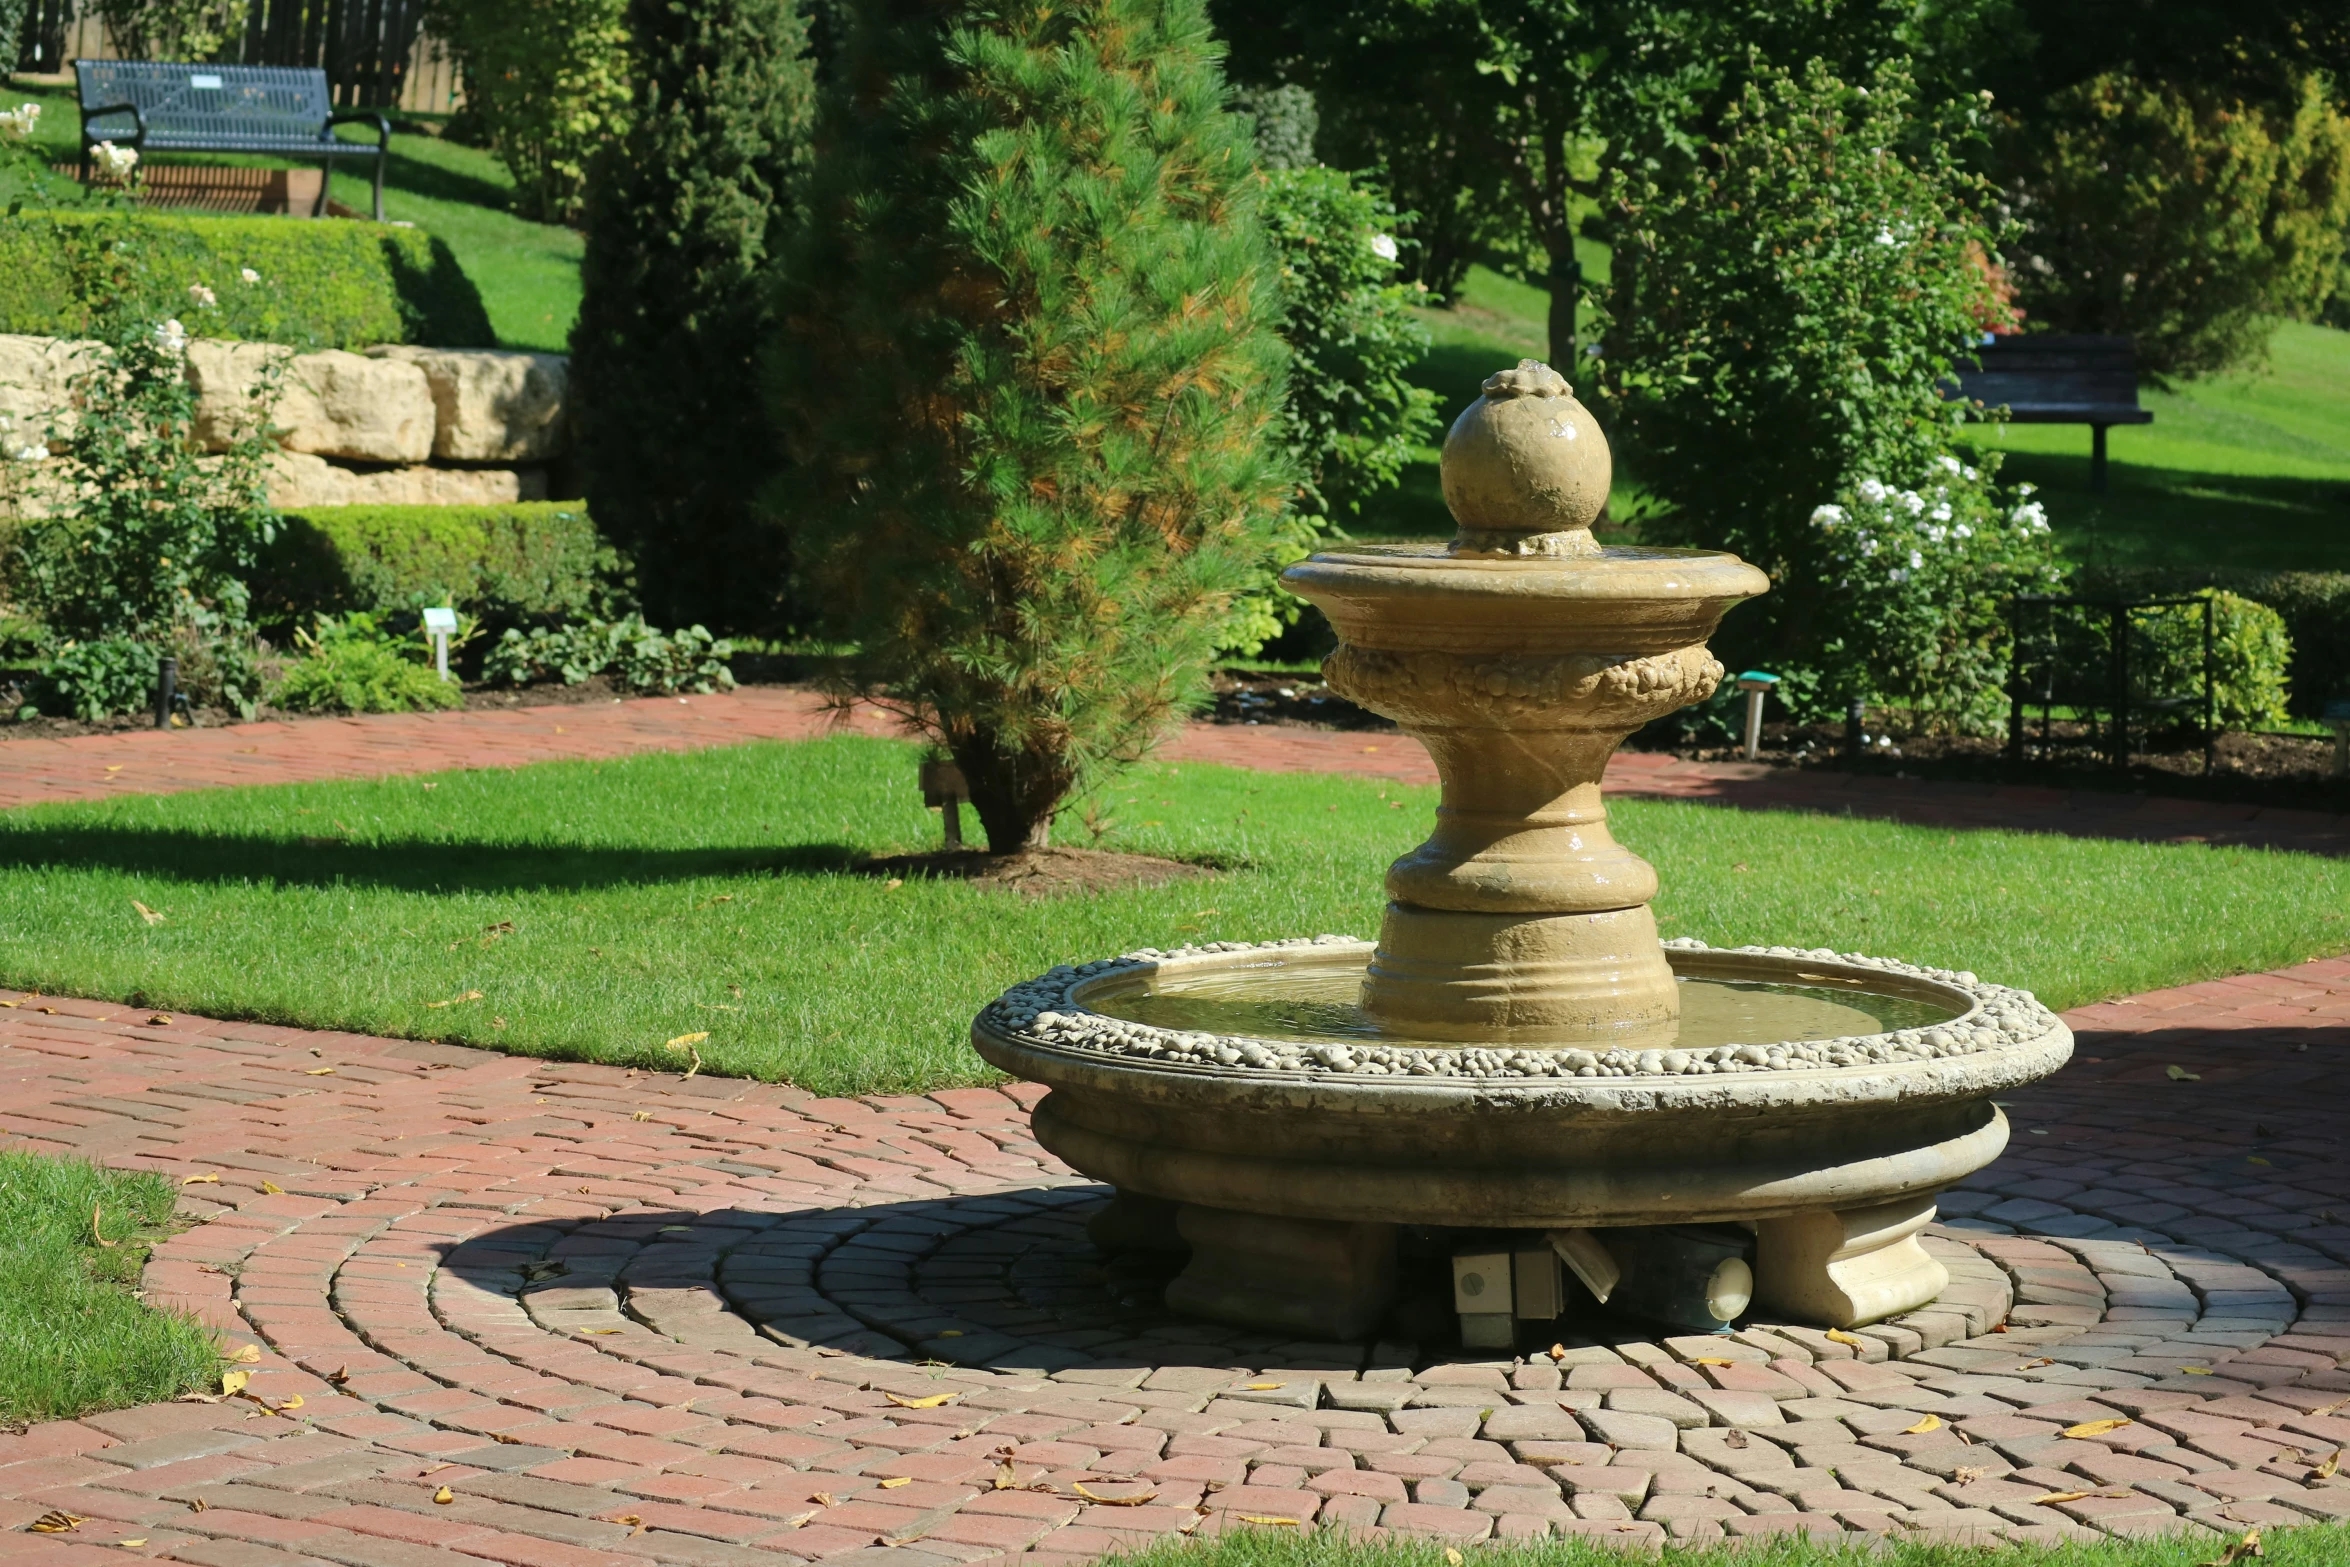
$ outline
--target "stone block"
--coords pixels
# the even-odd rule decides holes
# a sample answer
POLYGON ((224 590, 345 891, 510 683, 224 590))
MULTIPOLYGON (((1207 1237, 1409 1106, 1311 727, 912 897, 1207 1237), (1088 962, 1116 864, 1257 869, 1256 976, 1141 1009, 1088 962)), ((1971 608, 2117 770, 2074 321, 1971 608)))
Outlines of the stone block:
POLYGON ((70 426, 67 386, 71 376, 87 366, 90 345, 45 337, 0 333, 0 417, 8 421, 0 430, 0 446, 10 456, 40 442, 54 419, 61 433, 70 426))
POLYGON ((282 508, 363 504, 408 504, 463 505, 496 504, 546 498, 544 471, 524 469, 447 469, 416 465, 362 471, 338 465, 312 454, 282 451, 271 456, 266 483, 269 503, 282 508))
POLYGON ((1578 1417, 1593 1439, 1618 1448, 1669 1452, 1677 1450, 1678 1430, 1673 1421, 1659 1416, 1603 1409, 1582 1412, 1578 1417))
POLYGON ((186 374, 197 395, 196 437, 210 451, 221 451, 264 417, 278 429, 277 442, 289 451, 356 462, 418 464, 430 457, 436 424, 431 391, 422 371, 411 365, 339 351, 297 355, 278 345, 198 339, 187 345, 186 374), (267 379, 275 373, 274 396, 267 392, 267 379))
POLYGON ((562 454, 567 442, 568 361, 564 356, 478 350, 451 350, 382 344, 369 350, 370 356, 414 364, 427 377, 437 419, 431 455, 443 461, 511 463, 543 462, 562 454))

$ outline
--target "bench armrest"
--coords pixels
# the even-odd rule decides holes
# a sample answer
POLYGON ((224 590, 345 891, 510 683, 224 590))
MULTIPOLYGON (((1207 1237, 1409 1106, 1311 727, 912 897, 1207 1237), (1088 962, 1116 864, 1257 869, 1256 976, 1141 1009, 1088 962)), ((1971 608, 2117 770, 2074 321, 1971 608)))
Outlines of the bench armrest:
POLYGON ((321 131, 321 139, 331 139, 334 126, 349 123, 373 125, 379 132, 378 148, 386 148, 392 131, 387 117, 374 111, 343 111, 330 114, 321 131))
POLYGON ((92 139, 89 129, 90 120, 110 115, 127 113, 133 117, 135 128, 132 139, 133 147, 142 146, 147 134, 147 126, 143 110, 135 103, 125 102, 98 107, 81 106, 81 139, 85 147, 95 145, 96 140, 111 140, 110 136, 92 139))

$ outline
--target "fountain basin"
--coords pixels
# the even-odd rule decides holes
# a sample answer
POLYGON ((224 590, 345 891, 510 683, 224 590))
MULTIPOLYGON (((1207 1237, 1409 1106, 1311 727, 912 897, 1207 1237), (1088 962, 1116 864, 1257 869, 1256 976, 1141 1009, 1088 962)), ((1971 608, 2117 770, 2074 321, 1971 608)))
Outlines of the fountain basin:
POLYGON ((1382 1231, 1402 1224, 1537 1231, 1736 1220, 1757 1228, 1757 1304, 1839 1328, 1922 1306, 1947 1280, 1913 1237, 1933 1216, 1933 1194, 1998 1157, 2009 1129, 1992 1096, 2054 1072, 2071 1054, 2070 1030, 2027 993, 1954 973, 1850 954, 1668 942, 1665 955, 1681 983, 1774 987, 1914 1021, 1826 1038, 1680 1041, 1656 1037, 1471 1045, 1291 1028, 1270 1037, 1163 1028, 1117 1015, 1143 997, 1261 976, 1263 990, 1323 993, 1370 963, 1372 943, 1324 939, 1140 954, 1051 972, 1008 992, 974 1020, 973 1045, 991 1064, 1052 1089, 1034 1112, 1039 1141, 1074 1168, 1135 1194, 1226 1217, 1183 1220, 1196 1256, 1170 1301, 1251 1325, 1362 1331, 1380 1287, 1382 1231), (1274 1253, 1333 1238, 1315 1226, 1338 1226, 1354 1282, 1282 1305, 1265 1269, 1274 1253), (1265 1256, 1252 1263, 1198 1237, 1246 1216, 1265 1256), (1238 1292, 1211 1288, 1217 1271, 1255 1279, 1238 1292))

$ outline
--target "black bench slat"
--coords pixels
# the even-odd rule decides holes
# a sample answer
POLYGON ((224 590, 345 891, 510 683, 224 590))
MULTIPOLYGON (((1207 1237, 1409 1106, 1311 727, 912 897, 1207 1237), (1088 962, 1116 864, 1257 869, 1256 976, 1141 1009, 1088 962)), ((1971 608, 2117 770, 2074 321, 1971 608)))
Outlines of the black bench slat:
MULTIPOLYGON (((128 145, 140 151, 190 151, 271 154, 319 158, 330 167, 337 157, 367 156, 375 159, 374 218, 383 222, 382 185, 390 131, 381 115, 336 112, 323 69, 149 62, 76 60, 83 168, 86 177, 91 149, 104 140, 128 145), (376 144, 345 142, 333 136, 335 124, 352 121, 373 122, 379 130, 376 144)), ((325 181, 313 216, 325 210, 325 181)))

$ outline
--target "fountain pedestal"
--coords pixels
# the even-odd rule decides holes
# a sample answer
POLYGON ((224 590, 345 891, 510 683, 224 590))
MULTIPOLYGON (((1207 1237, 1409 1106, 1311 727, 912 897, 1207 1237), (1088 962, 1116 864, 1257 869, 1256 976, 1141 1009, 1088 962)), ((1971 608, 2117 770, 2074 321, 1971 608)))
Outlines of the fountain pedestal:
POLYGON ((1611 478, 1605 439, 1555 371, 1529 362, 1494 377, 1446 439, 1443 486, 1460 530, 1450 544, 1328 551, 1290 568, 1283 580, 1323 609, 1339 637, 1328 684, 1424 741, 1443 781, 1434 832, 1389 868, 1380 937, 1142 954, 1055 972, 1009 992, 974 1022, 973 1044, 998 1067, 1052 1087, 1033 1114, 1042 1146, 1123 1194, 1097 1226, 1104 1243, 1191 1249, 1167 1300, 1178 1310, 1293 1336, 1344 1340, 1377 1332, 1395 1289, 1398 1226, 1544 1233, 1717 1224, 1752 1229, 1756 1304, 1780 1316, 1842 1329, 1925 1305, 1948 1279, 1918 1242, 1938 1191, 1997 1157, 2008 1130, 1990 1096, 2052 1072, 2070 1053, 2070 1033, 2027 995, 1961 975, 1829 952, 1660 945, 1650 908, 1657 873, 1610 835, 1599 784, 1610 756, 1632 729, 1710 695, 1724 673, 1704 644, 1727 609, 1769 587, 1762 573, 1726 553, 1602 546, 1590 534, 1611 478), (1359 1026, 1326 1033, 1142 1022, 1136 1004, 1196 993, 1359 998, 1359 1026), (1682 1013, 1691 986, 1819 997, 1850 1029, 1703 1035, 1682 1013))

